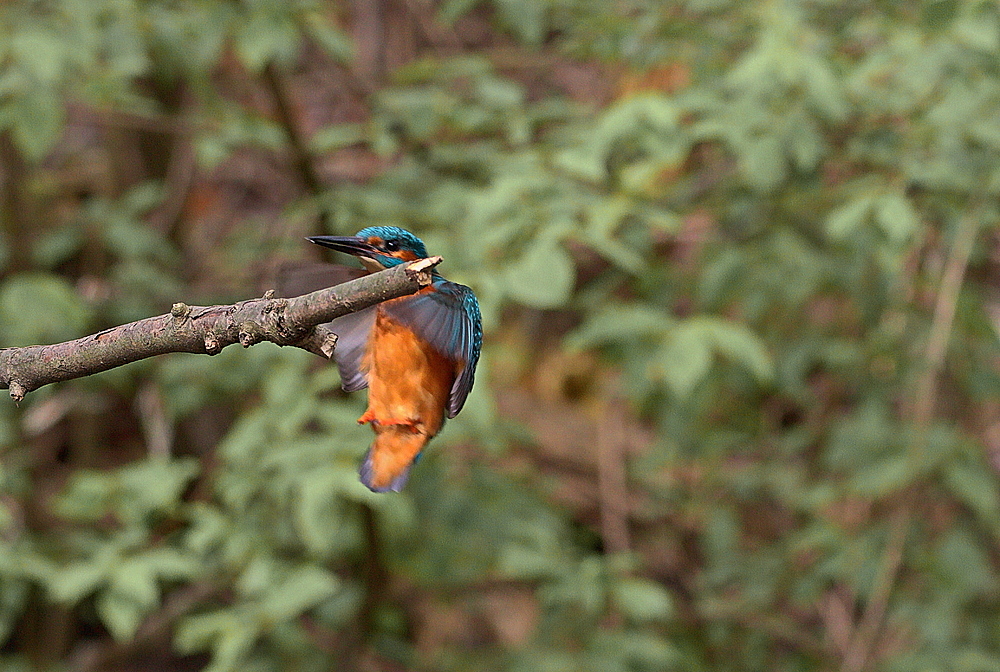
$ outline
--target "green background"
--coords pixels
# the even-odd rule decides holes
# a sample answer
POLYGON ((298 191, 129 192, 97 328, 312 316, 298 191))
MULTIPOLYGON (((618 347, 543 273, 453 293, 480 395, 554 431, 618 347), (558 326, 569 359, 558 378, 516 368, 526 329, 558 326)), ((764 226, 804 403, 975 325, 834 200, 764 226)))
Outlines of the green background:
POLYGON ((356 425, 365 394, 343 395, 335 368, 306 352, 265 345, 208 356, 169 355, 34 392, 18 406, 0 399, 0 669, 15 671, 151 671, 500 670, 514 672, 689 670, 1000 671, 1000 349, 996 330, 1000 175, 1000 7, 983 1, 467 0, 8 0, 0 4, 0 346, 50 343, 166 311, 173 302, 217 303, 323 285, 322 253, 302 237, 391 223, 420 234, 448 278, 474 287, 482 305, 487 339, 475 389, 462 413, 430 445, 402 495, 374 495, 358 483, 356 469, 371 432, 356 425))

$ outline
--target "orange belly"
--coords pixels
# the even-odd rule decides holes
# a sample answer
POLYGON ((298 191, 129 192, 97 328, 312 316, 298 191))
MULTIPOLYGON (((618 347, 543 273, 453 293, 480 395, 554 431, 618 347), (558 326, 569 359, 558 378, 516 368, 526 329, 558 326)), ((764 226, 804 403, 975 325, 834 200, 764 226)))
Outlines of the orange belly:
POLYGON ((358 422, 371 422, 376 437, 366 461, 369 465, 370 483, 365 483, 375 489, 387 489, 404 474, 429 440, 439 432, 443 423, 445 406, 454 380, 455 366, 406 327, 392 320, 380 309, 377 314, 364 363, 367 373, 369 391, 368 408, 358 422))

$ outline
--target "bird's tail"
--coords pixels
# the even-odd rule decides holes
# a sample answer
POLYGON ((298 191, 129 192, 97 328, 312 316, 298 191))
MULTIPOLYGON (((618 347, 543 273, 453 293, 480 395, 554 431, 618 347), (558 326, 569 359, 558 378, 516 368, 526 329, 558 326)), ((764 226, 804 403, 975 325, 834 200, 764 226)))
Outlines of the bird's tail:
POLYGON ((412 427, 402 426, 382 427, 360 465, 359 473, 361 482, 374 492, 400 491, 406 482, 411 467, 430 438, 425 434, 414 431, 412 427))

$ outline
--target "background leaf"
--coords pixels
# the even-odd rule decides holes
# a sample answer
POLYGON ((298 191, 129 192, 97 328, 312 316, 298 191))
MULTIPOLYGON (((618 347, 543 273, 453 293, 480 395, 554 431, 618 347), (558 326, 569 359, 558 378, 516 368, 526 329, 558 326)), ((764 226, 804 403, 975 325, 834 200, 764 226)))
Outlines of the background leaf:
POLYGON ((831 2, 565 2, 517 0, 375 2, 248 0, 8 0, 0 15, 0 346, 59 341, 168 311, 174 302, 217 306, 275 291, 289 297, 347 279, 305 236, 348 235, 373 224, 404 226, 445 259, 439 272, 476 290, 485 320, 483 355, 467 406, 429 443, 403 492, 379 496, 360 484, 356 470, 373 434, 359 425, 367 392, 343 393, 336 367, 294 348, 227 349, 216 357, 174 354, 37 390, 19 404, 0 404, 0 670, 373 670, 801 670, 850 668, 855 634, 873 625, 866 670, 991 670, 1000 656, 1000 555, 1000 342, 996 326, 1000 173, 1000 11, 994 3, 921 0, 850 7, 831 2))
POLYGON ((90 319, 90 311, 70 284, 63 279, 49 274, 31 273, 11 277, 0 285, 0 338, 6 346, 18 346, 49 343, 67 340, 82 334, 90 319))
POLYGON ((563 305, 569 298, 573 287, 575 272, 573 263, 566 251, 557 242, 536 241, 528 246, 524 254, 506 269, 505 278, 505 291, 512 299, 529 306, 539 308, 554 308, 563 305))

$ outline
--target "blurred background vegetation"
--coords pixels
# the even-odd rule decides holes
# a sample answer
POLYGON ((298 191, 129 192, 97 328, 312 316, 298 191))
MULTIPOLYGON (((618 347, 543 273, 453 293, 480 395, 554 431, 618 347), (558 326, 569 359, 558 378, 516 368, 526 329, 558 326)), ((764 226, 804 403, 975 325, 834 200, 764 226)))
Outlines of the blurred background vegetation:
POLYGON ((264 345, 210 357, 175 354, 34 392, 19 406, 0 400, 0 669, 57 671, 594 670, 1000 670, 1000 372, 997 227, 1000 184, 1000 7, 979 0, 687 0, 9 0, 0 4, 0 346, 55 342, 168 310, 172 302, 218 303, 256 296, 270 287, 295 294, 335 280, 303 236, 393 223, 422 235, 446 276, 476 289, 488 332, 478 383, 465 409, 431 445, 402 495, 374 495, 359 484, 355 469, 371 433, 356 424, 365 396, 340 393, 336 368, 307 353, 264 345))

